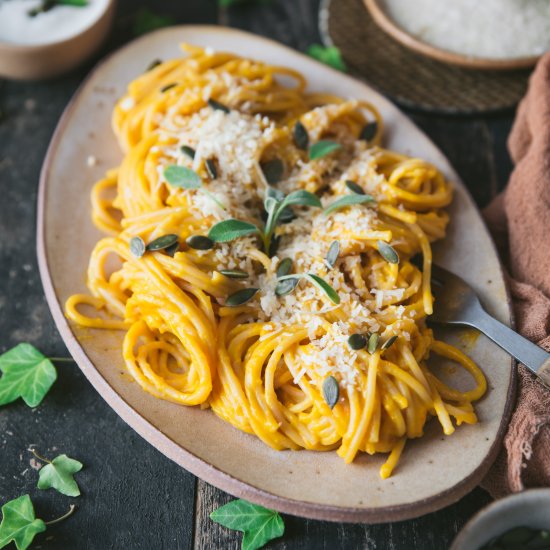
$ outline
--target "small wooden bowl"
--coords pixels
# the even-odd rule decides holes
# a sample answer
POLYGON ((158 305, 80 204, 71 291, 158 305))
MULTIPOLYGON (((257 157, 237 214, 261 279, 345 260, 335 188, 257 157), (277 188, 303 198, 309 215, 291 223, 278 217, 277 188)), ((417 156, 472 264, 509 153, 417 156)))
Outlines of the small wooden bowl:
POLYGON ((541 56, 535 56, 499 59, 478 57, 461 54, 438 48, 420 40, 400 27, 385 11, 381 0, 363 0, 374 21, 388 34, 404 46, 416 52, 436 60, 466 68, 490 70, 514 70, 533 67, 541 56))
POLYGON ((61 74, 75 67, 92 54, 100 45, 109 31, 115 11, 115 0, 109 0, 100 16, 83 31, 66 39, 43 44, 23 45, 8 43, 0 41, 0 77, 4 77, 17 80, 36 80, 48 78, 61 74))

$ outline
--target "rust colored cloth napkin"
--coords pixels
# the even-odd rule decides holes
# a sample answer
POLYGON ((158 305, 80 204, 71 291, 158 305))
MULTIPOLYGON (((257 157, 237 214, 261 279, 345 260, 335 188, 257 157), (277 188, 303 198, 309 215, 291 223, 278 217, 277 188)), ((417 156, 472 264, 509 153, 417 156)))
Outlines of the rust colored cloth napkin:
MULTIPOLYGON (((515 166, 506 189, 487 207, 484 214, 509 273, 508 279, 516 320, 516 330, 550 352, 550 52, 540 60, 530 80, 528 92, 519 106, 517 116, 508 141, 509 150, 515 166)), ((481 485, 496 498, 531 487, 550 486, 550 392, 523 365, 519 365, 519 372, 517 402, 499 457, 481 485)))

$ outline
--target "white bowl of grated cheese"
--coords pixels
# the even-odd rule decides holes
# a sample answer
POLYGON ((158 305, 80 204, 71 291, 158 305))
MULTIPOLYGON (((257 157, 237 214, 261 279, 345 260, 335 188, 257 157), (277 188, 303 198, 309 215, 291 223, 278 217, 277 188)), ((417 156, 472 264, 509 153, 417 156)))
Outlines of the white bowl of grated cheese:
POLYGON ((526 68, 534 65, 543 53, 550 50, 550 3, 546 0, 452 0, 414 0, 363 0, 372 17, 381 28, 404 46, 426 56, 448 63, 470 68, 501 70, 526 68))
POLYGON ((72 6, 51 0, 0 0, 0 76, 16 79, 31 80, 51 77, 70 70, 92 54, 99 46, 108 33, 113 18, 115 4, 114 0, 76 0, 72 6))

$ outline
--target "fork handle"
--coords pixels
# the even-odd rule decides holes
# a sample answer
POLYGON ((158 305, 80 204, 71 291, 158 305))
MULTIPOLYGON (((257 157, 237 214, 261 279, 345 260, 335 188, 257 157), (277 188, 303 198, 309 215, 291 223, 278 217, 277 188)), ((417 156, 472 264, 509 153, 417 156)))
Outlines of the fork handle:
POLYGON ((478 317, 475 324, 478 329, 494 342, 506 351, 535 374, 546 385, 550 388, 550 354, 530 341, 495 319, 482 309, 483 314, 478 317))

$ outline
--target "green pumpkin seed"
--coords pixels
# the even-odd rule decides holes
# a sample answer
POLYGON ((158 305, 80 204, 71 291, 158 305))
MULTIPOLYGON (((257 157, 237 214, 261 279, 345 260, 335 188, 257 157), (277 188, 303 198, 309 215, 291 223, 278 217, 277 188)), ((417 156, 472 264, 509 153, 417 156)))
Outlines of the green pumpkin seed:
POLYGON ((261 168, 265 178, 269 185, 273 185, 279 182, 283 176, 284 170, 284 164, 279 158, 275 158, 268 161, 260 163, 261 168))
POLYGON ((146 245, 142 238, 137 236, 130 239, 130 250, 133 255, 137 258, 142 257, 146 250, 146 245))
POLYGON ((208 99, 208 104, 211 108, 215 110, 219 110, 225 113, 229 113, 231 111, 228 107, 221 103, 213 99, 208 99))
POLYGON ((166 254, 172 257, 174 257, 175 253, 179 251, 180 242, 175 242, 174 244, 170 246, 165 249, 166 254))
POLYGON ((194 159, 196 153, 195 149, 191 147, 186 145, 182 145, 180 148, 180 151, 187 156, 192 159, 194 159))
POLYGON ((292 268, 293 262, 291 258, 283 258, 279 263, 276 272, 276 276, 279 278, 287 275, 291 272, 292 268))
POLYGON ((324 399, 328 406, 332 409, 337 403, 339 399, 339 386, 337 380, 333 376, 329 376, 323 381, 322 391, 324 399))
POLYGON ((299 281, 299 277, 293 277, 291 278, 285 279, 281 281, 276 285, 275 292, 276 295, 281 297, 289 294, 294 291, 299 281))
POLYGON ((367 343, 367 339, 364 335, 356 333, 357 334, 352 334, 348 339, 348 344, 351 349, 356 350, 360 350, 366 347, 367 343))
POLYGON ((393 247, 385 242, 378 239, 377 244, 378 250, 382 257, 388 262, 392 264, 399 264, 399 257, 397 253, 393 247))
POLYGON ((307 130, 301 121, 297 121, 294 127, 293 131, 293 135, 294 141, 297 147, 302 150, 307 150, 309 143, 309 136, 307 130))
POLYGON ((161 64, 162 64, 162 61, 159 59, 155 59, 147 66, 146 71, 147 72, 155 68, 161 64))
POLYGON ((330 246, 327 254, 325 259, 326 263, 330 266, 331 270, 335 265, 337 260, 340 252, 340 243, 337 241, 333 241, 330 246))
POLYGON ((397 335, 394 335, 392 336, 382 344, 381 349, 382 350, 386 350, 388 349, 394 344, 398 337, 397 335))
POLYGON ((355 182, 351 180, 346 180, 345 184, 347 188, 351 191, 356 194, 363 195, 365 194, 365 192, 361 186, 360 186, 355 182))
POLYGON ((186 240, 186 244, 191 248, 198 250, 208 250, 213 249, 214 243, 209 237, 201 235, 191 235, 186 240))
POLYGON ((163 93, 177 86, 177 83, 171 83, 166 85, 162 87, 161 86, 160 92, 163 93))
POLYGON ((368 340, 367 349, 370 354, 376 353, 375 352, 378 346, 379 340, 379 335, 376 333, 372 333, 369 338, 368 340))
POLYGON ((226 300, 225 305, 229 307, 235 307, 240 306, 246 303, 253 298, 256 293, 258 292, 259 288, 245 288, 234 293, 229 296, 226 300))
POLYGON ((248 273, 242 270, 236 269, 232 270, 220 270, 219 272, 226 277, 234 279, 245 279, 249 277, 248 273))
POLYGON ((209 175, 211 179, 217 179, 218 175, 218 171, 217 170, 216 165, 213 159, 207 159, 206 162, 206 168, 209 175))
POLYGON ((378 124, 375 120, 366 124, 360 132, 359 139, 366 141, 370 141, 376 136, 378 129, 378 124))
POLYGON ((178 240, 178 236, 175 234, 168 234, 157 238, 147 245, 146 249, 152 251, 162 250, 167 248, 175 244, 178 240))

